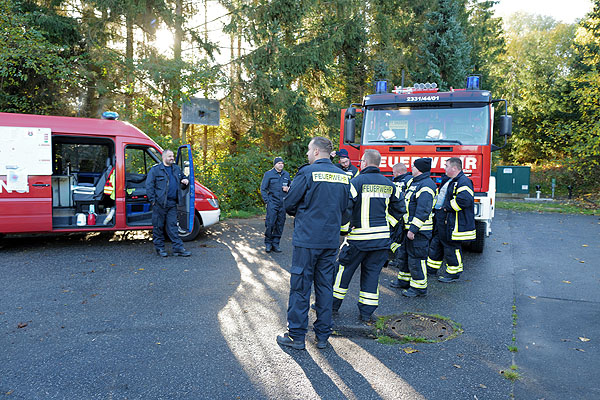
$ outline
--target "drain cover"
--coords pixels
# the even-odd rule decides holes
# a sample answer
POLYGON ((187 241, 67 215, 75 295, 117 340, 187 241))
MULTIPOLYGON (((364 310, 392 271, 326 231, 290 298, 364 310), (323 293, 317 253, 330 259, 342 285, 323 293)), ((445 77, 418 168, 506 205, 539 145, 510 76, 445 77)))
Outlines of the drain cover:
POLYGON ((387 320, 388 332, 393 336, 405 338, 408 337, 421 338, 437 342, 446 340, 453 336, 459 330, 454 327, 452 322, 436 317, 412 313, 409 313, 398 316, 394 316, 387 320))

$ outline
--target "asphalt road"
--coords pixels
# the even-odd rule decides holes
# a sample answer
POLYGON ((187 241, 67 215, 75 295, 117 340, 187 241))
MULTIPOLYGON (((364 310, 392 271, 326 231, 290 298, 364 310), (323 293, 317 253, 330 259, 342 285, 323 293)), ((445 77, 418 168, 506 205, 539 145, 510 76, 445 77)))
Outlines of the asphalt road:
MULTIPOLYGON (((310 340, 306 351, 284 350, 275 343, 275 336, 285 331, 291 249, 292 220, 288 218, 281 254, 264 254, 262 245, 263 219, 224 221, 187 246, 194 254, 189 258, 157 258, 145 232, 110 237, 101 235, 40 236, 3 239, 0 251, 0 398, 17 399, 379 399, 592 399, 600 398, 600 270, 600 219, 596 216, 572 216, 498 211, 484 254, 466 254, 462 282, 445 285, 432 279, 427 298, 407 299, 387 286, 397 271, 386 268, 381 279, 379 315, 396 315, 408 311, 445 316, 460 324, 464 333, 445 342, 384 345, 360 333, 331 337, 329 348, 320 352, 310 340), (514 384, 503 376, 513 363, 522 377, 514 384), (507 346, 515 346, 519 351, 511 353, 507 346)), ((336 322, 339 329, 356 326, 358 280, 356 276, 336 322)))

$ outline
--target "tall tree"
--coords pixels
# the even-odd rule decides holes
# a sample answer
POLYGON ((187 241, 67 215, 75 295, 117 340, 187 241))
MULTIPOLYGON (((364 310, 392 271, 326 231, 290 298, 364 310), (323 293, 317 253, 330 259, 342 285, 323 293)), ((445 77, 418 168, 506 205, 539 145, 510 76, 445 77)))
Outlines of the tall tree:
POLYGON ((495 93, 496 91, 496 86, 503 77, 498 76, 499 65, 501 56, 505 53, 505 45, 504 35, 501 18, 494 17, 494 12, 493 7, 500 1, 494 0, 470 0, 468 11, 469 16, 467 29, 466 31, 468 40, 471 45, 471 53, 472 73, 481 75, 483 86, 495 93))
POLYGON ((467 74, 471 69, 471 47, 464 32, 464 28, 461 22, 462 11, 460 7, 463 3, 457 0, 439 0, 437 8, 427 14, 427 20, 424 25, 426 35, 423 52, 418 56, 422 62, 421 67, 416 74, 416 78, 421 81, 434 81, 443 89, 463 86, 467 74))
POLYGON ((570 82, 572 89, 568 101, 571 107, 575 105, 576 118, 572 120, 565 131, 571 145, 568 154, 568 162, 571 169, 576 175, 579 184, 598 187, 600 182, 597 172, 600 167, 600 110, 598 106, 600 102, 600 0, 594 0, 594 8, 580 24, 576 34, 574 45, 574 57, 573 72, 570 77, 570 82))
POLYGON ((27 1, 0 0, 0 75, 0 110, 5 111, 42 114, 55 113, 70 113, 69 103, 77 101, 77 76, 78 58, 82 52, 80 45, 81 36, 75 19, 57 13, 58 8, 42 7, 27 1))
POLYGON ((569 95, 566 80, 571 70, 571 63, 573 52, 572 44, 576 25, 559 23, 551 18, 524 14, 515 14, 508 20, 507 35, 507 51, 502 60, 500 73, 505 79, 499 85, 502 95, 509 100, 515 121, 509 154, 504 153, 508 160, 522 163, 548 159, 559 156, 565 148, 564 139, 560 136, 558 131, 549 127, 574 117, 562 98, 569 95))

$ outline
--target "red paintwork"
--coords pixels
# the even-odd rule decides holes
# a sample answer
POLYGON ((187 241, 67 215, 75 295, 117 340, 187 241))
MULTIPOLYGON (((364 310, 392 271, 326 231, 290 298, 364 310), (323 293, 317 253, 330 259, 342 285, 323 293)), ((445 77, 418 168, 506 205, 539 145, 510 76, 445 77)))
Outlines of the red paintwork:
MULTIPOLYGON (((341 116, 339 144, 340 149, 347 149, 353 164, 360 168, 360 159, 366 149, 375 149, 381 153, 382 159, 380 170, 387 176, 392 176, 392 166, 397 162, 404 162, 410 172, 412 168, 412 161, 417 158, 426 157, 431 157, 433 161, 431 171, 433 175, 440 175, 445 173, 445 159, 452 157, 459 157, 463 159, 463 170, 471 179, 476 193, 488 193, 491 170, 491 145, 448 145, 444 147, 451 147, 452 151, 440 153, 435 150, 436 146, 426 145, 405 145, 401 144, 379 145, 362 145, 357 149, 343 142, 344 136, 344 117, 346 109, 341 109, 341 116), (475 158, 477 167, 470 170, 464 158, 475 158), (404 147, 406 151, 394 152, 389 149, 394 147, 404 147), (393 157, 390 163, 389 157, 393 157), (402 159, 407 157, 411 160, 402 159)), ((492 143, 492 124, 490 119, 489 126, 489 143, 492 143)))
MULTIPOLYGON (((47 232, 71 232, 113 230, 151 229, 153 226, 130 226, 126 224, 124 188, 125 182, 124 149, 127 144, 146 145, 153 147, 162 153, 162 149, 149 137, 139 129, 128 123, 121 121, 81 118, 4 113, 0 113, 0 126, 28 127, 37 128, 51 128, 52 135, 101 137, 111 139, 115 145, 116 173, 116 213, 114 226, 103 228, 97 226, 91 227, 84 226, 71 229, 52 229, 52 199, 51 176, 29 176, 29 193, 7 193, 5 189, 0 192, 0 233, 47 232), (48 184, 44 187, 37 187, 32 184, 48 184)), ((219 209, 211 206, 206 198, 217 198, 210 190, 196 181, 195 190, 195 212, 215 210, 219 209)), ((0 176, 0 185, 6 182, 6 176, 0 176)))

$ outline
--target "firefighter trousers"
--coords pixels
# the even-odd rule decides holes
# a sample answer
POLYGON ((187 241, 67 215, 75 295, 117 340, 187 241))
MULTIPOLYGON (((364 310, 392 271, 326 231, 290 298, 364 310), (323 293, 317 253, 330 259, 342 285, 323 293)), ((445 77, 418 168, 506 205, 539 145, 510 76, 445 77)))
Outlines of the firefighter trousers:
POLYGON ((428 254, 429 243, 431 236, 431 231, 417 232, 413 240, 411 240, 405 235, 401 246, 397 249, 396 253, 400 252, 397 257, 399 270, 398 279, 402 285, 403 282, 406 288, 411 287, 421 294, 427 294, 427 283, 426 262, 428 254))
POLYGON ((337 272, 333 289, 333 310, 337 311, 340 307, 347 293, 352 278, 359 265, 361 269, 359 298, 358 303, 358 307, 360 315, 363 319, 368 319, 379 305, 379 277, 384 264, 388 258, 388 249, 365 251, 360 250, 349 241, 340 251, 338 272, 337 272))
POLYGON ((446 219, 447 213, 439 209, 435 211, 434 224, 435 230, 429 248, 427 262, 428 269, 432 272, 437 272, 441 267, 444 260, 446 263, 446 273, 450 278, 458 279, 463 269, 461 246, 461 242, 449 240, 449 234, 446 219))
POLYGON ((444 260, 446 264, 446 274, 453 278, 458 278, 463 270, 462 254, 461 249, 461 243, 456 241, 446 241, 443 234, 435 233, 430 243, 427 261, 427 267, 438 272, 441 267, 444 260))
POLYGON ((312 249, 294 246, 293 250, 290 283, 290 293, 287 314, 289 336, 296 340, 303 340, 308 330, 308 316, 310 303, 311 287, 314 282, 315 298, 315 309, 317 317, 313 325, 317 340, 327 340, 332 333, 332 310, 333 294, 332 285, 336 259, 337 249, 312 249))
POLYGON ((279 246, 280 240, 284 227, 286 214, 283 202, 278 202, 270 201, 267 205, 265 224, 265 245, 272 245, 279 246))

